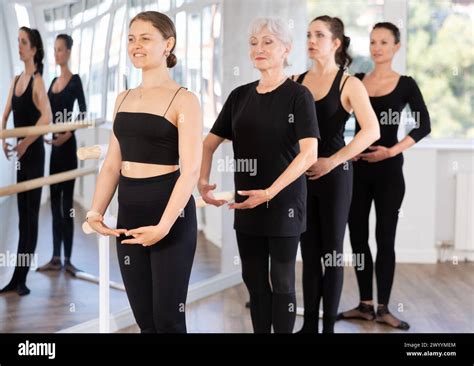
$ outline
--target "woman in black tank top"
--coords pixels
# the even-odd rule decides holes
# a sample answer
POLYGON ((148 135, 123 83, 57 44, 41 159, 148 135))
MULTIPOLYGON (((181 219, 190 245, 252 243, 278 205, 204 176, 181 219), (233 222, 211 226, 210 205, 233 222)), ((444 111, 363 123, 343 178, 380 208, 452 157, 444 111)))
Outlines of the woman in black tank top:
POLYGON ((123 280, 132 311, 142 333, 186 333, 185 305, 197 238, 196 208, 192 192, 197 182, 202 153, 202 129, 200 107, 196 96, 177 85, 171 78, 167 69, 173 67, 177 61, 173 53, 176 37, 175 25, 166 15, 152 11, 137 14, 130 22, 128 40, 128 54, 134 66, 143 70, 142 86, 122 93, 117 97, 113 130, 104 164, 98 178, 91 211, 87 215, 87 219, 92 228, 101 234, 116 236, 117 255, 123 280), (103 224, 102 217, 118 185, 118 208, 117 229, 110 229, 103 224), (158 168, 162 174, 148 177, 142 172, 149 167, 158 168))
POLYGON ((307 172, 307 231, 301 235, 301 248, 303 263, 304 324, 300 332, 305 333, 318 332, 318 323, 321 296, 323 300, 323 333, 333 333, 343 282, 343 242, 352 194, 352 168, 349 160, 362 151, 379 137, 379 132, 376 117, 370 105, 368 96, 361 82, 343 73, 352 60, 347 53, 349 38, 344 35, 344 25, 340 19, 322 16, 314 19, 310 24, 308 32, 308 53, 313 62, 313 67, 298 77, 297 81, 308 87, 313 94, 321 136, 318 152, 319 159, 307 172), (345 146, 344 137, 345 124, 353 110, 360 119, 362 128, 349 145, 345 146))
MULTIPOLYGON (((10 112, 13 112, 14 128, 48 124, 51 119, 51 111, 42 76, 43 66, 42 62, 44 53, 41 38, 38 30, 22 27, 19 32, 19 49, 20 57, 24 64, 24 71, 18 76, 13 81, 2 119, 2 128, 5 129, 10 112)), ((42 188, 38 188, 16 194, 17 198, 19 217, 19 235, 17 265, 11 280, 0 292, 15 291, 21 296, 26 295, 30 292, 26 285, 26 279, 36 247, 38 232, 38 220, 42 188)), ((3 148, 8 160, 16 152, 17 183, 41 177, 44 175, 44 150, 43 139, 39 136, 30 136, 18 139, 18 144, 13 148, 3 140, 3 148)))

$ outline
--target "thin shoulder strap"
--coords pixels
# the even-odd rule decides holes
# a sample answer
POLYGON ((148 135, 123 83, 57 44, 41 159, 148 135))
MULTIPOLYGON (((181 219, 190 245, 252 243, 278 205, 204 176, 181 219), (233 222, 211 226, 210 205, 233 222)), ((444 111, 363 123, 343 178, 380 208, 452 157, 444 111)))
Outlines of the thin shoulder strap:
POLYGON ((117 113, 119 111, 121 106, 131 90, 130 88, 128 91, 127 89, 127 92, 125 96, 120 103, 117 109, 117 113))
POLYGON ((15 93, 17 83, 19 79, 20 78, 22 73, 19 73, 21 74, 15 77, 14 87, 14 91, 15 93))
POLYGON ((340 93, 342 93, 344 87, 347 81, 351 76, 350 75, 346 77, 344 81, 340 90, 340 93))
POLYGON ((298 78, 296 81, 297 82, 301 84, 302 84, 305 77, 308 72, 307 70, 306 72, 302 73, 298 78))
POLYGON ((166 114, 171 106, 176 96, 181 89, 187 89, 181 86, 175 93, 168 107, 163 115, 164 118, 166 115, 166 114))

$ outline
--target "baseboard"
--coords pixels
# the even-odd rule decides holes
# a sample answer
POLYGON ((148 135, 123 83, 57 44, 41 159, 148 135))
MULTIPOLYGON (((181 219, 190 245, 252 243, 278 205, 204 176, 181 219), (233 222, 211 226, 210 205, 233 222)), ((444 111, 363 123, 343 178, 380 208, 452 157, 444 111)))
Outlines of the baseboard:
MULTIPOLYGON (((226 274, 219 274, 207 280, 191 285, 188 292, 187 304, 188 304, 199 300, 239 284, 242 283, 241 270, 226 274)), ((131 309, 128 307, 110 315, 110 332, 113 333, 130 326, 136 324, 131 309)), ((99 319, 97 318, 62 330, 57 333, 99 333, 99 319)))
POLYGON ((438 263, 438 251, 434 248, 429 250, 396 250, 396 263, 412 263, 429 264, 438 263))

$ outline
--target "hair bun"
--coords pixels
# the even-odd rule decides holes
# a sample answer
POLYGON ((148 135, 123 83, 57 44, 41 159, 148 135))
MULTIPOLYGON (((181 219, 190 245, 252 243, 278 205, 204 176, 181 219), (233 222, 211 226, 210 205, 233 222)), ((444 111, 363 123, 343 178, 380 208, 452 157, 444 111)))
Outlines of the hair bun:
POLYGON ((349 38, 351 37, 345 36, 344 37, 344 45, 347 49, 349 47, 351 39, 349 38))
POLYGON ((168 69, 169 68, 173 68, 177 63, 177 58, 175 54, 174 53, 170 53, 166 60, 168 69))

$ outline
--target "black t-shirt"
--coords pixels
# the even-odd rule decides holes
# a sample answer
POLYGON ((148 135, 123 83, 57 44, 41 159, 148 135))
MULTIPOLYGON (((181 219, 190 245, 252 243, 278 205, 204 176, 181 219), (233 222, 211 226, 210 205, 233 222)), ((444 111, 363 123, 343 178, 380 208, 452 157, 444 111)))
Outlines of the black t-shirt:
MULTIPOLYGON (((235 194, 235 201, 241 203, 248 197, 238 195, 237 190, 248 190, 267 189, 283 173, 300 151, 298 140, 305 138, 320 138, 313 98, 309 89, 287 78, 284 83, 269 93, 259 94, 256 90, 258 81, 238 87, 231 92, 210 132, 220 137, 232 140, 234 153, 233 166, 225 167, 234 172, 235 194)), ((306 230, 306 178, 302 175, 281 191, 268 204, 264 203, 252 209, 235 210, 234 229, 243 233, 260 236, 297 236, 306 230)))

